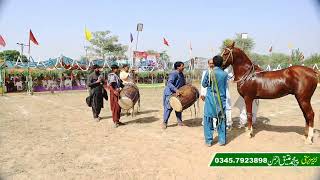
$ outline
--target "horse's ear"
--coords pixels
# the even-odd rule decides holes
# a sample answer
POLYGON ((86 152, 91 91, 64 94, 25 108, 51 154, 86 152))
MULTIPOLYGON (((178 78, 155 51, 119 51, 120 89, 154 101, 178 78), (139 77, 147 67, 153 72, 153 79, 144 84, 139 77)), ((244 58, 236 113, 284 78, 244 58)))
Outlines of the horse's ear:
POLYGON ((232 50, 234 48, 235 44, 234 40, 230 47, 232 50))

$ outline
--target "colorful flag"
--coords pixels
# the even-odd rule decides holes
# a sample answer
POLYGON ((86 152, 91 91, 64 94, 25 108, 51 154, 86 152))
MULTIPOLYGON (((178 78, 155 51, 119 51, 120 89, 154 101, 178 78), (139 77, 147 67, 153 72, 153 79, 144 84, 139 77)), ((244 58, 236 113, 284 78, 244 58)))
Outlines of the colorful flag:
POLYGON ((270 54, 271 53, 273 49, 272 50, 272 45, 269 49, 270 54))
POLYGON ((133 40, 133 36, 131 32, 130 34, 130 41, 132 44, 133 40))
POLYGON ((85 26, 85 37, 87 41, 90 41, 92 38, 92 34, 85 26))
POLYGON ((169 45, 168 41, 164 38, 163 39, 163 43, 168 46, 169 46, 169 45))
POLYGON ((6 43, 3 37, 0 35, 0 45, 4 47, 6 46, 6 43))
POLYGON ((29 45, 31 40, 34 44, 39 45, 36 39, 31 30, 30 28, 29 37, 29 45))

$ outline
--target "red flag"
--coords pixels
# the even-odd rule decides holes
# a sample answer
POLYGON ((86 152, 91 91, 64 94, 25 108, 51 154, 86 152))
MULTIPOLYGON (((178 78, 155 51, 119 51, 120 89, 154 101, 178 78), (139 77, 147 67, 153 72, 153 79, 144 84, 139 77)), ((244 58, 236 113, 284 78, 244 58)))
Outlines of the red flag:
POLYGON ((39 45, 36 39, 31 30, 30 28, 29 39, 30 42, 31 40, 34 44, 39 45))
POLYGON ((6 43, 3 37, 0 35, 0 45, 4 47, 6 46, 6 43))
POLYGON ((163 43, 168 46, 169 46, 169 45, 168 41, 164 38, 163 39, 163 43))
POLYGON ((272 51, 272 45, 269 49, 270 54, 272 51))

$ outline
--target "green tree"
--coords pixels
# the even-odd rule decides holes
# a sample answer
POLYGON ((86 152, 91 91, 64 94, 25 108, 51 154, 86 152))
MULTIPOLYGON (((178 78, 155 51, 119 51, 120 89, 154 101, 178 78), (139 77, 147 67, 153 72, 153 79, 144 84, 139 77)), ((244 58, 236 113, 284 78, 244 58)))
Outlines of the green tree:
POLYGON ((221 53, 227 46, 231 45, 234 41, 233 40, 228 38, 228 39, 223 40, 222 45, 221 44, 220 48, 221 53))
POLYGON ((314 64, 318 64, 319 67, 320 63, 320 54, 312 54, 311 56, 306 59, 304 59, 306 60, 302 62, 307 66, 313 66, 314 64))
POLYGON ((154 50, 147 50, 146 52, 149 54, 157 54, 158 52, 154 50))
POLYGON ((241 49, 248 55, 250 54, 253 49, 255 45, 255 43, 253 39, 249 37, 247 39, 243 39, 241 38, 241 34, 236 34, 236 37, 232 39, 225 39, 223 42, 221 47, 220 48, 221 51, 227 46, 231 44, 233 42, 235 42, 235 46, 241 49))
MULTIPOLYGON (((16 62, 19 56, 20 56, 20 52, 15 50, 6 50, 1 52, 0 53, 0 61, 12 61, 16 62)), ((22 55, 22 62, 28 62, 28 60, 26 56, 24 55, 22 55)))
POLYGON ((286 67, 290 64, 289 57, 288 55, 281 53, 273 53, 270 55, 264 55, 255 53, 251 53, 249 56, 250 59, 256 64, 260 65, 261 67, 264 66, 269 65, 273 66, 277 66, 279 63, 282 67, 286 67))
POLYGON ((253 49, 255 45, 255 43, 253 39, 249 37, 246 39, 242 39, 241 34, 236 33, 236 38, 234 39, 236 47, 237 47, 243 50, 246 54, 250 54, 253 49))
POLYGON ((167 53, 167 51, 162 51, 160 54, 160 58, 162 61, 169 62, 170 61, 170 57, 167 53))
POLYGON ((301 61, 302 61, 301 57, 302 53, 299 49, 298 47, 298 49, 294 49, 292 50, 290 59, 291 61, 290 63, 293 65, 301 65, 301 61))
POLYGON ((286 67, 290 64, 289 60, 289 56, 283 53, 272 53, 270 57, 271 61, 270 62, 271 65, 275 65, 280 64, 285 67, 286 67))
POLYGON ((263 55, 255 53, 251 53, 249 56, 249 57, 253 62, 254 63, 259 65, 262 66, 269 64, 270 64, 271 60, 270 56, 266 55, 263 55))
MULTIPOLYGON (((128 46, 123 45, 119 43, 118 42, 118 36, 113 35, 109 34, 112 32, 108 31, 98 31, 92 33, 93 37, 90 41, 91 45, 89 48, 90 51, 99 57, 105 59, 106 56, 123 57, 128 49, 128 46)), ((113 58, 116 59, 118 58, 113 58)))

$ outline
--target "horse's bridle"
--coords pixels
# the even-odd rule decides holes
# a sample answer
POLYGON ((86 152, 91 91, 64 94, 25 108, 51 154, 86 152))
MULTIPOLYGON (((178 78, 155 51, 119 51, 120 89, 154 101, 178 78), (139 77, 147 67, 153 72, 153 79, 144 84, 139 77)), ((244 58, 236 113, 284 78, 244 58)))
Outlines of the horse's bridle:
POLYGON ((232 54, 233 49, 227 48, 225 48, 223 52, 221 54, 222 58, 226 50, 230 51, 229 52, 228 56, 227 57, 223 62, 223 65, 225 65, 225 64, 231 56, 231 64, 233 64, 233 52, 232 54))

